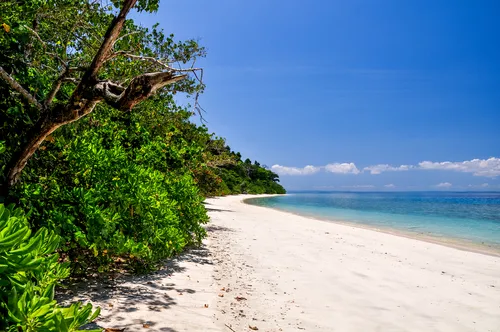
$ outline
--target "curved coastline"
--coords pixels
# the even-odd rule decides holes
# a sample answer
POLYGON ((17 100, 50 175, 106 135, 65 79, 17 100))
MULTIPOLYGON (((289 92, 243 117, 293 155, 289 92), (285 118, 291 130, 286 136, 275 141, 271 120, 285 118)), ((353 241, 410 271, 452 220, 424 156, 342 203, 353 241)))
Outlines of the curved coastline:
POLYGON ((418 240, 332 222, 319 222, 310 218, 274 209, 268 209, 242 202, 247 198, 259 196, 240 195, 206 200, 210 206, 209 245, 214 254, 216 290, 226 290, 218 295, 216 320, 225 331, 229 325, 235 331, 247 330, 249 324, 263 331, 272 331, 304 329, 308 331, 373 331, 377 330, 404 331, 495 331, 500 323, 500 308, 497 303, 500 295, 500 258, 418 240))
POLYGON ((261 198, 290 195, 289 193, 284 195, 259 195, 255 197, 246 198, 241 200, 242 203, 258 207, 270 209, 323 222, 333 223, 346 226, 369 230, 401 237, 412 239, 434 244, 441 245, 459 250, 477 253, 496 257, 500 257, 500 247, 491 246, 486 244, 481 244, 476 242, 457 239, 455 238, 443 237, 430 234, 425 234, 418 232, 404 231, 400 229, 378 227, 336 219, 331 219, 324 217, 302 214, 284 209, 274 207, 264 206, 256 204, 252 204, 251 201, 261 198))

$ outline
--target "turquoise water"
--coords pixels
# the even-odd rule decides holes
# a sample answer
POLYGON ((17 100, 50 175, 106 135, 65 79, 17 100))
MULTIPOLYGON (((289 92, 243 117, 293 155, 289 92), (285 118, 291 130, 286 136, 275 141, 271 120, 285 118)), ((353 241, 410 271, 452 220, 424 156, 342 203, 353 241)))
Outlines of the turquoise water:
POLYGON ((491 247, 500 250, 500 193, 428 192, 355 193, 351 192, 318 192, 314 193, 292 193, 291 195, 249 199, 247 203, 274 208, 302 215, 330 220, 343 221, 380 229, 400 231, 445 239, 491 247))

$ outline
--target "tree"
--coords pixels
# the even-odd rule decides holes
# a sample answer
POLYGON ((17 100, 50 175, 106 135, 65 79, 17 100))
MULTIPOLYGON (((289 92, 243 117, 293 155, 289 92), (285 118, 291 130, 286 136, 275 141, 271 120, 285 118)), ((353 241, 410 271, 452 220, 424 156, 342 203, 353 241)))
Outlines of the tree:
MULTIPOLYGON (((35 120, 23 136, 23 143, 13 150, 6 168, 3 189, 7 191, 17 182, 26 164, 44 141, 56 130, 89 114, 102 102, 121 111, 130 111, 135 105, 156 93, 162 93, 162 87, 171 86, 171 92, 182 91, 196 95, 195 104, 197 108, 197 95, 203 90, 202 69, 193 67, 197 57, 204 56, 204 50, 194 41, 174 43, 172 37, 166 37, 155 27, 150 33, 148 29, 138 27, 125 18, 134 6, 140 11, 155 11, 159 0, 134 0, 112 1, 114 6, 104 7, 96 1, 76 0, 42 0, 30 1, 12 0, 3 3, 1 8, 3 22, 3 36, 0 41, 3 45, 7 55, 0 63, 0 75, 4 81, 24 102, 26 107, 32 108, 35 120), (47 16, 66 15, 65 28, 61 29, 48 23, 47 16), (173 67, 174 63, 189 65, 184 69, 173 67), (32 77, 34 72, 41 77, 37 80, 32 77)), ((50 22, 56 22, 52 16, 50 22)))

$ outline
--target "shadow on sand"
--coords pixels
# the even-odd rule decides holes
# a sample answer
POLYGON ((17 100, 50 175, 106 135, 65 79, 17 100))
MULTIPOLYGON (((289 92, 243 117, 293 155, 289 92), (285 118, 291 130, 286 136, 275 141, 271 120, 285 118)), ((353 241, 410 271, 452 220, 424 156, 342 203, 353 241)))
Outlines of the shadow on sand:
POLYGON ((95 323, 89 324, 82 329, 85 330, 108 327, 119 328, 125 328, 125 331, 133 331, 147 327, 147 331, 157 331, 176 332, 176 330, 169 327, 158 327, 154 320, 157 313, 171 308, 177 304, 176 300, 168 294, 173 292, 193 294, 196 290, 176 287, 174 283, 168 282, 173 274, 182 273, 186 270, 179 264, 183 262, 190 262, 198 264, 213 264, 210 258, 210 251, 204 246, 192 248, 186 252, 165 262, 163 269, 144 275, 123 275, 115 279, 90 279, 81 281, 66 288, 58 290, 58 300, 63 306, 75 301, 90 302, 99 305, 103 309, 107 309, 95 323), (146 304, 149 319, 132 319, 131 314, 139 310, 139 304, 143 311, 146 304), (116 326, 110 326, 111 321, 116 326), (120 305, 114 305, 118 301, 120 305))
POLYGON ((235 211, 223 209, 215 207, 208 207, 213 205, 207 202, 203 202, 203 204, 208 212, 233 212, 235 211))

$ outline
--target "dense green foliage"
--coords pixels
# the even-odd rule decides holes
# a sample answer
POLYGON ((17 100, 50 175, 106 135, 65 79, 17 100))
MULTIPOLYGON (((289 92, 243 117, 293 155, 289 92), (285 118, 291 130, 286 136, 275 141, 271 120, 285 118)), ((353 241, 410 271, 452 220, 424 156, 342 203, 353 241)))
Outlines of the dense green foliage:
POLYGON ((0 204, 0 318, 0 331, 60 331, 64 332, 75 331, 82 325, 92 321, 99 313, 99 309, 93 312, 90 304, 83 306, 79 303, 75 303, 67 308, 60 307, 54 299, 54 289, 57 282, 69 275, 68 263, 59 263, 59 255, 54 253, 60 239, 53 233, 42 227, 32 237, 26 218, 20 209, 7 208, 0 204))
POLYGON ((88 273, 87 269, 102 271, 118 257, 127 258, 134 267, 144 267, 183 249, 186 245, 198 243, 204 235, 204 230, 201 226, 207 219, 201 196, 186 164, 200 153, 200 148, 185 141, 173 126, 162 135, 153 134, 158 127, 148 128, 140 124, 142 111, 121 114, 109 108, 105 108, 77 123, 63 128, 52 136, 43 147, 26 172, 25 177, 14 193, 20 205, 32 211, 32 220, 36 228, 44 226, 54 230, 64 238, 66 245, 62 247, 77 273, 88 273))
POLYGON ((243 162, 238 154, 233 154, 237 159, 237 163, 220 167, 217 171, 221 178, 222 189, 221 194, 238 194, 242 193, 253 194, 285 194, 286 192, 282 186, 278 184, 278 175, 266 168, 262 166, 257 162, 252 163, 248 158, 243 162))
MULTIPOLYGON (((166 87, 128 112, 118 110, 104 103, 98 103, 93 112, 77 121, 63 126, 45 139, 23 170, 21 180, 0 198, 7 203, 15 203, 19 209, 0 207, 0 315, 10 318, 0 321, 0 329, 16 329, 20 325, 23 331, 72 331, 95 317, 90 306, 73 305, 69 308, 60 308, 53 299, 54 287, 59 280, 70 275, 95 275, 112 269, 146 271, 153 268, 163 259, 181 251, 187 246, 199 244, 206 233, 202 225, 209 220, 202 200, 209 196, 248 193, 285 193, 276 174, 256 162, 244 161, 226 145, 225 140, 209 133, 207 128, 191 121, 193 113, 175 103, 174 95, 179 92, 195 95, 203 91, 204 85, 192 77, 166 87), (29 219, 22 214, 21 210, 29 212, 29 219), (30 238, 30 229, 37 233, 30 238)), ((0 3, 0 66, 38 100, 46 100, 61 70, 61 58, 77 68, 90 63, 113 16, 114 8, 83 0, 42 0, 30 1, 12 0, 0 3)), ((9 163, 19 153, 41 114, 4 80, 0 78, 0 185, 6 182, 9 163)), ((127 20, 120 40, 115 44, 116 48, 141 55, 188 64, 205 53, 196 41, 177 42, 156 27, 149 29, 136 26, 132 20, 127 20)), ((125 82, 142 73, 158 70, 154 63, 132 58, 115 57, 99 73, 101 79, 112 79, 125 82)), ((53 100, 54 104, 64 104, 68 101, 81 75, 77 70, 71 80, 64 81, 53 100)), ((137 9, 150 11, 157 9, 158 1, 139 0, 137 9)), ((116 6, 121 1, 111 1, 116 6)))
MULTIPOLYGON (((45 226, 64 238, 63 255, 71 264, 73 273, 88 273, 92 271, 103 271, 120 263, 128 268, 149 268, 160 259, 181 251, 186 245, 199 243, 205 234, 202 226, 208 219, 202 203, 204 197, 237 193, 284 193, 274 173, 248 161, 244 162, 226 146, 224 140, 209 134, 206 127, 196 125, 190 121, 191 113, 175 104, 173 97, 177 92, 198 93, 204 88, 189 79, 166 88, 152 98, 138 105, 130 112, 119 111, 101 102, 88 117, 61 128, 46 139, 25 168, 21 182, 8 192, 8 200, 31 212, 31 223, 35 230, 45 226)), ((66 57, 74 66, 83 66, 90 61, 99 40, 98 35, 103 35, 112 18, 109 8, 79 0, 41 0, 33 2, 19 2, 20 6, 1 5, 4 27, 0 32, 0 44, 3 48, 0 64, 12 72, 14 77, 36 97, 43 100, 58 73, 50 68, 59 67, 55 56, 66 57)), ((5 141, 5 152, 0 155, 2 168, 0 179, 5 180, 6 165, 19 149, 39 116, 32 106, 22 101, 4 81, 0 80, 0 141, 5 141)), ((205 52, 195 41, 177 42, 157 28, 150 30, 137 26, 129 19, 124 28, 125 38, 116 43, 116 47, 138 52, 143 56, 172 59, 182 63, 187 63, 205 52)), ((100 76, 104 78, 118 77, 125 80, 142 72, 155 69, 148 61, 117 58, 105 66, 100 76)), ((69 81, 56 95, 56 102, 63 103, 68 99, 75 86, 69 81)))

